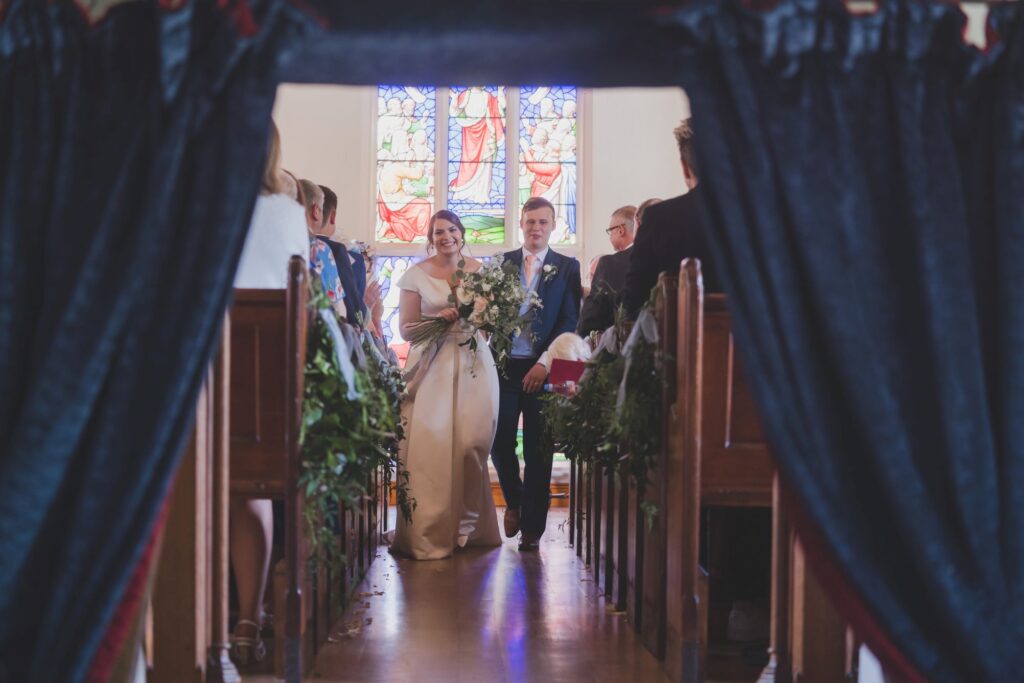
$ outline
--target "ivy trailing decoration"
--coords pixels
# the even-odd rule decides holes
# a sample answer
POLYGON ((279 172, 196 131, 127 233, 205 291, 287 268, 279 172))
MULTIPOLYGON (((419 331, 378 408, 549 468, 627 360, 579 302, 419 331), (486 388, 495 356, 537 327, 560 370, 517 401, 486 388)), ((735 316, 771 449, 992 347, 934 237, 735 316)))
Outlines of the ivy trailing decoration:
POLYGON ((642 497, 648 474, 661 451, 664 404, 665 360, 657 345, 641 338, 629 349, 630 365, 623 379, 625 386, 625 398, 617 412, 613 411, 613 418, 610 428, 611 436, 628 455, 620 464, 635 481, 642 499, 641 507, 650 528, 657 513, 656 506, 642 497))
POLYGON ((408 494, 408 475, 398 461, 398 446, 404 437, 401 408, 404 386, 400 373, 374 349, 366 348, 364 340, 342 321, 336 329, 343 332, 338 342, 319 312, 330 305, 317 286, 317 279, 313 278, 312 308, 315 313, 307 340, 302 430, 300 436, 302 468, 298 482, 305 495, 303 512, 310 552, 310 568, 315 571, 322 560, 332 575, 340 576, 347 561, 338 541, 338 514, 343 505, 356 510, 369 493, 368 486, 375 471, 383 471, 389 484, 392 470, 397 472, 396 492, 401 512, 408 520, 416 504, 408 494), (351 387, 342 368, 344 361, 337 352, 340 345, 347 346, 348 358, 353 364, 351 387))
MULTIPOLYGON (((571 398, 556 394, 546 396, 544 408, 546 437, 553 450, 563 452, 567 457, 605 467, 621 476, 628 474, 636 484, 642 499, 648 473, 661 451, 667 359, 657 343, 656 325, 652 339, 653 292, 652 298, 643 310, 636 326, 631 327, 619 319, 615 327, 607 332, 579 383, 577 393, 571 398)), ((650 524, 658 511, 649 501, 641 504, 650 524)))
POLYGON ((556 394, 549 394, 544 397, 545 436, 551 449, 577 461, 613 466, 619 458, 618 445, 611 430, 615 417, 614 397, 621 380, 624 362, 620 356, 601 351, 588 362, 586 370, 578 385, 578 392, 571 398, 556 394))

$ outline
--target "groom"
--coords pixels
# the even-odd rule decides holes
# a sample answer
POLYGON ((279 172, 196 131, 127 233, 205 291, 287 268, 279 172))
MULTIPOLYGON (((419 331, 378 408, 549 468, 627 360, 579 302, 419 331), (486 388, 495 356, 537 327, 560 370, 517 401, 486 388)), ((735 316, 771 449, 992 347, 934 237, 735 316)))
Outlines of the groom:
POLYGON ((549 201, 540 197, 532 197, 523 205, 520 222, 524 248, 504 253, 504 259, 519 265, 523 286, 537 293, 544 305, 532 323, 532 334, 525 333, 514 338, 511 354, 503 373, 499 373, 500 397, 498 421, 492 456, 507 507, 504 522, 505 536, 512 537, 522 531, 519 550, 536 550, 546 525, 553 454, 543 448, 540 392, 549 373, 541 355, 558 335, 575 330, 579 313, 581 296, 580 264, 576 259, 558 254, 547 246, 555 225, 555 209, 549 201), (523 418, 523 438, 525 465, 522 480, 516 454, 517 436, 520 414, 523 418))

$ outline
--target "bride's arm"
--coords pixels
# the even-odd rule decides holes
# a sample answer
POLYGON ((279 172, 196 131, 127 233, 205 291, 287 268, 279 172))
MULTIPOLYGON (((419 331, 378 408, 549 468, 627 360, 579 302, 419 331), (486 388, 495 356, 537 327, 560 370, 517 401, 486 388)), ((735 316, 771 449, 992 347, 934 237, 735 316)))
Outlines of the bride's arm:
POLYGON ((409 331, 419 324, 421 317, 421 296, 418 292, 407 290, 402 290, 400 294, 399 309, 399 313, 400 333, 404 338, 409 336, 409 331))

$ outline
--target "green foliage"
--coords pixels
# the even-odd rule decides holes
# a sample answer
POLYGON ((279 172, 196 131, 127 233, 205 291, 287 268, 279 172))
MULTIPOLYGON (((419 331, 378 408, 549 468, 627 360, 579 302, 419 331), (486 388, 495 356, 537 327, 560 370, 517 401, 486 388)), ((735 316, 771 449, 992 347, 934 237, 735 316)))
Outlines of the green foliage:
MULTIPOLYGON (((354 349, 355 382, 358 398, 351 400, 347 397, 347 384, 337 364, 333 339, 326 324, 315 315, 307 343, 302 431, 300 437, 302 466, 298 484, 305 495, 303 511, 307 535, 310 542, 310 564, 314 572, 322 560, 334 575, 340 575, 346 561, 337 538, 337 526, 341 505, 359 511, 362 501, 371 493, 367 488, 374 472, 380 470, 389 480, 392 471, 397 472, 396 493, 401 513, 409 518, 416 503, 408 495, 408 474, 398 462, 398 447, 404 436, 401 412, 404 384, 399 370, 370 349, 354 349)), ((318 290, 315 279, 311 305, 315 310, 330 305, 318 290)))
POLYGON ((613 416, 610 430, 612 437, 629 456, 625 461, 631 474, 637 482, 645 482, 647 472, 661 451, 664 390, 664 375, 663 360, 656 344, 640 339, 633 346, 630 353, 631 361, 626 382, 626 397, 618 414, 613 416))
MULTIPOLYGON (((602 466, 623 476, 629 475, 636 484, 642 498, 648 471, 657 458, 662 446, 663 395, 666 377, 664 356, 656 344, 640 339, 632 346, 624 401, 620 410, 616 411, 616 399, 626 368, 626 359, 603 350, 588 362, 587 369, 578 386, 578 392, 571 398, 556 394, 546 395, 544 409, 546 436, 554 450, 564 452, 567 457, 602 466)), ((657 511, 652 503, 644 501, 641 506, 650 524, 657 511)), ((628 327, 620 320, 615 327, 619 340, 628 338, 628 327)))
POLYGON ((587 363, 587 369, 578 386, 578 392, 572 399, 555 393, 544 396, 545 435, 552 449, 563 453, 569 458, 612 466, 619 460, 619 449, 611 429, 615 419, 615 395, 622 376, 624 362, 621 357, 606 353, 602 353, 587 363))

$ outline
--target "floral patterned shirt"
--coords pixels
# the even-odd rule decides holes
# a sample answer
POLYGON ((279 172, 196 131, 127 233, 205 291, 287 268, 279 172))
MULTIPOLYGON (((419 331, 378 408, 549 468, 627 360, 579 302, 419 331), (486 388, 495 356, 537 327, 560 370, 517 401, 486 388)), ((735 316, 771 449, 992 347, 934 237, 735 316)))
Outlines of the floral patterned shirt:
POLYGON ((343 300, 344 294, 341 284, 335 259, 328 244, 314 237, 310 237, 310 255, 309 259, 311 270, 320 277, 323 290, 328 299, 333 303, 343 300))

